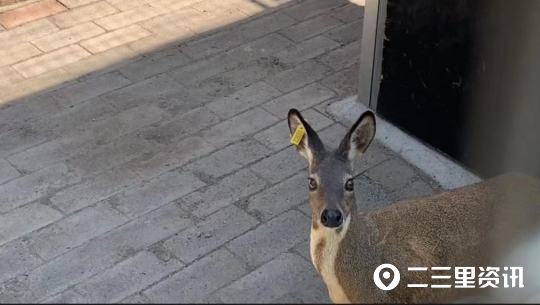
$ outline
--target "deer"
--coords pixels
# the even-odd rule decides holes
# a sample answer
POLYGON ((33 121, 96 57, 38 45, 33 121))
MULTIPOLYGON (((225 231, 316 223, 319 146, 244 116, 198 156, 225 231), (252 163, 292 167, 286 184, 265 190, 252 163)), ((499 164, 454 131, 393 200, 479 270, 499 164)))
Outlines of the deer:
MULTIPOLYGON (((421 303, 448 302, 481 295, 481 289, 460 289, 410 288, 406 283, 433 283, 431 276, 436 271, 408 272, 408 267, 459 266, 485 266, 502 261, 497 259, 514 245, 527 239, 531 232, 539 232, 540 224, 540 182, 525 175, 512 173, 503 175, 474 184, 427 197, 402 200, 380 209, 368 211, 359 208, 356 203, 354 187, 354 164, 366 151, 374 139, 376 130, 376 118, 372 111, 365 111, 352 126, 335 149, 326 148, 315 130, 307 123, 298 110, 290 109, 288 113, 288 124, 291 137, 297 139, 296 149, 307 161, 307 184, 312 216, 309 242, 311 262, 327 287, 330 300, 335 303, 421 303), (374 283, 374 271, 383 264, 393 264, 401 273, 400 284, 391 290, 379 289, 374 283), (298 138, 298 129, 304 130, 298 138)), ((525 262, 512 262, 518 265, 525 262)))

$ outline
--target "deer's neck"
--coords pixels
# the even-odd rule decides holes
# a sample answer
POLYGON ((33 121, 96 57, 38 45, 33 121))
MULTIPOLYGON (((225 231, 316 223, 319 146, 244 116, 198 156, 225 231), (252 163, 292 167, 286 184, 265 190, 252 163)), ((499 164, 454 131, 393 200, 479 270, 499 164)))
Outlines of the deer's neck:
POLYGON ((330 297, 334 303, 344 303, 357 302, 360 296, 359 285, 369 284, 369 278, 359 278, 359 275, 365 275, 369 273, 365 270, 372 270, 375 263, 373 260, 378 257, 376 247, 370 246, 371 241, 374 233, 371 226, 365 218, 358 215, 355 210, 346 220, 341 231, 325 228, 321 226, 312 226, 311 230, 310 243, 311 256, 313 264, 321 276, 328 289, 330 297), (353 282, 355 287, 352 287, 353 282))

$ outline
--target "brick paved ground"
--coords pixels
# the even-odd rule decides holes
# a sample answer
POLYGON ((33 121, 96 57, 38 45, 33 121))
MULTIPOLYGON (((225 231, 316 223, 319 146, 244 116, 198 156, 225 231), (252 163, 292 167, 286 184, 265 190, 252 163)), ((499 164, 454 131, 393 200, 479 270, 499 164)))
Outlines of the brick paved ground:
MULTIPOLYGON (((347 1, 201 0, 62 0, 68 10, 8 30, 0 27, 0 302, 197 302, 327 302, 327 292, 308 260, 309 212, 304 161, 289 144, 285 116, 291 106, 301 110, 327 143, 334 146, 347 129, 327 116, 326 105, 355 93, 363 8, 347 1)), ((434 193, 439 187, 378 142, 372 145, 357 171, 366 171, 356 180, 360 206, 376 209, 397 199, 434 193)))

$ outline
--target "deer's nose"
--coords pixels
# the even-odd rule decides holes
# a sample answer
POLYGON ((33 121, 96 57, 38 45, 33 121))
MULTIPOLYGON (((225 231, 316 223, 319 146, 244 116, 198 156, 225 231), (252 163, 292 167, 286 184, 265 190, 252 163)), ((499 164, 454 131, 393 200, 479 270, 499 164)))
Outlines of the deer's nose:
POLYGON ((333 209, 326 209, 322 212, 321 217, 321 222, 325 227, 334 228, 338 227, 342 224, 343 220, 342 214, 339 210, 333 209))

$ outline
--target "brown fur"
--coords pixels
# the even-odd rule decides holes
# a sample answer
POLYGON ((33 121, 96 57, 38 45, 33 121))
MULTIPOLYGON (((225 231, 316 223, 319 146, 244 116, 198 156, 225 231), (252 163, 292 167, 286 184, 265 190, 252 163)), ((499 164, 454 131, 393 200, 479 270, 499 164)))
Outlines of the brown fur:
POLYGON ((508 174, 474 185, 442 193, 435 196, 398 202, 390 206, 364 215, 355 215, 338 252, 335 269, 336 275, 347 296, 354 303, 363 302, 407 303, 448 302, 464 294, 472 294, 486 291, 486 289, 451 289, 407 288, 407 283, 434 283, 429 272, 408 272, 406 267, 419 266, 423 267, 442 266, 503 266, 497 264, 497 259, 502 253, 526 238, 540 228, 540 183, 537 179, 515 174, 508 174), (372 275, 376 267, 383 263, 391 263, 399 269, 402 277, 399 285, 395 289, 388 292, 379 289, 373 284, 372 275))

